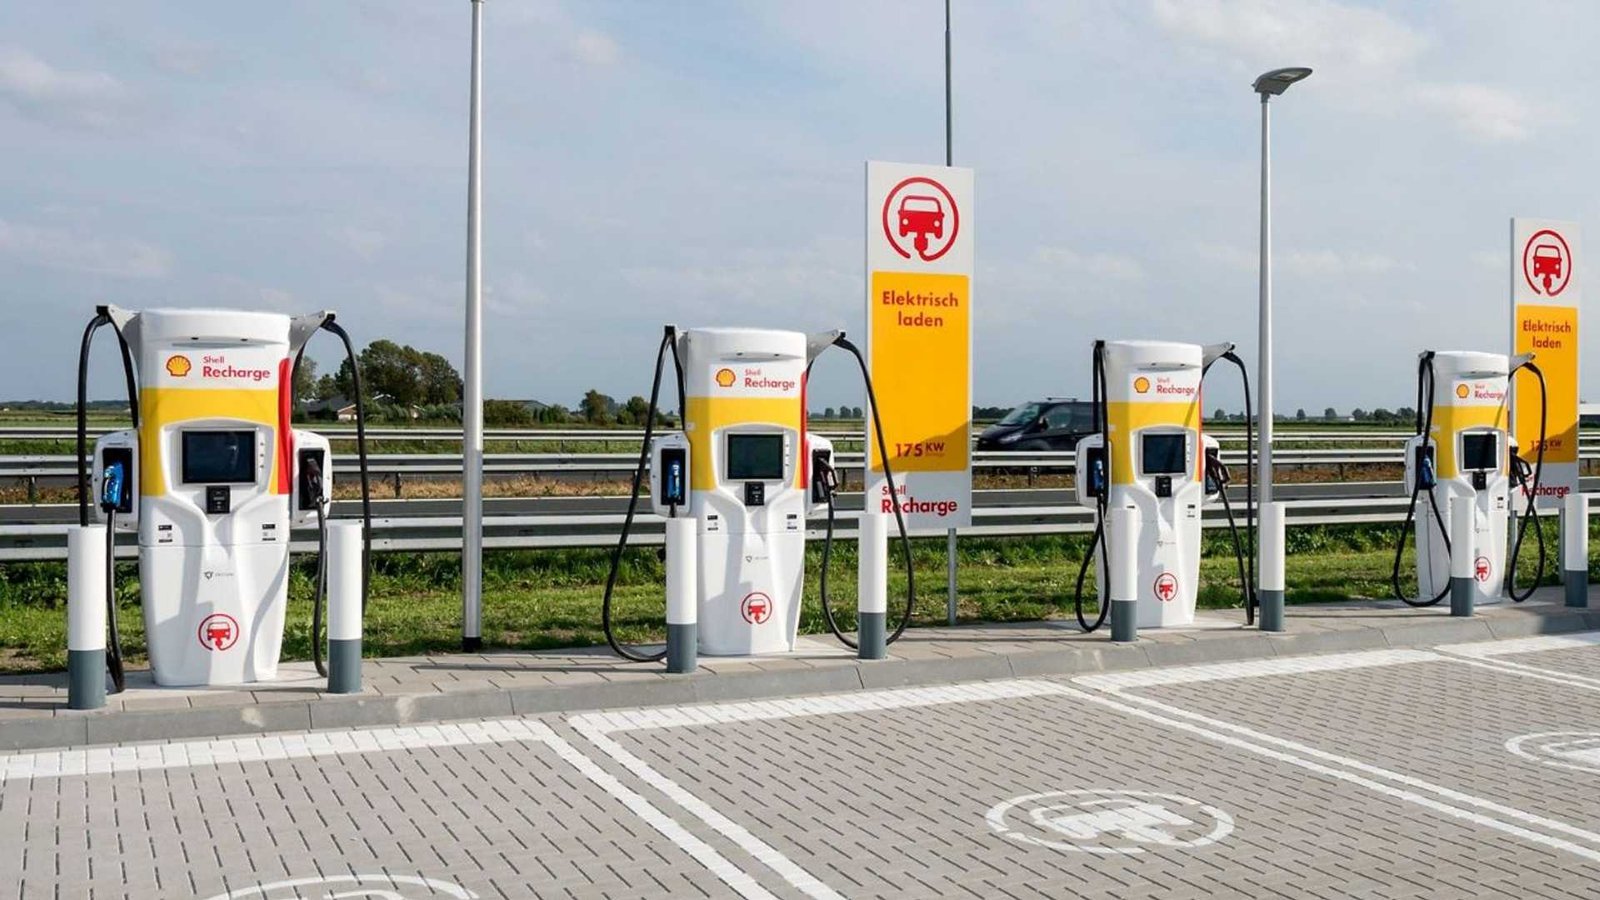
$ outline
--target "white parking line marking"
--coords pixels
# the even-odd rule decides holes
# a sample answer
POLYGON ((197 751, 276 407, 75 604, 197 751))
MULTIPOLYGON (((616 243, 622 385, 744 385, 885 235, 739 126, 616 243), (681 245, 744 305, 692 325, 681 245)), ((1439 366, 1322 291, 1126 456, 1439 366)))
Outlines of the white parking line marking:
POLYGON ((1451 817, 1494 829, 1545 847, 1562 850, 1595 862, 1600 862, 1600 849, 1538 832, 1486 814, 1454 806, 1439 800, 1335 767, 1343 766, 1433 793, 1464 804, 1485 809, 1529 825, 1535 825, 1599 844, 1600 835, 1560 822, 1551 820, 1349 759, 1136 696, 1120 694, 1099 695, 1064 687, 1061 692, 1149 721, 1158 723, 1219 743, 1360 786, 1392 798, 1409 802, 1451 817), (1250 741, 1222 732, 1227 730, 1250 737, 1250 741), (1160 710, 1169 715, 1162 715, 1129 702, 1160 710), (1197 721, 1213 727, 1202 727, 1184 719, 1197 721), (1315 759, 1327 760, 1327 766, 1315 759))
POLYGON ((1478 659, 1556 650, 1585 648, 1600 645, 1600 632, 1582 632, 1570 634, 1540 636, 1527 638, 1442 645, 1435 648, 1438 652, 1478 659))
POLYGON ((530 741, 547 741, 556 737, 547 726, 537 722, 510 719, 493 721, 291 734, 39 752, 0 757, 0 783, 20 779, 105 774, 144 770, 286 760, 351 754, 530 741))
POLYGON ((1453 661, 1586 690, 1600 690, 1600 678, 1510 660, 1502 657, 1513 655, 1588 648, 1600 645, 1600 632, 1584 632, 1575 634, 1538 636, 1530 638, 1445 645, 1435 648, 1453 661))
POLYGON ((572 726, 602 734, 617 732, 780 719, 807 716, 883 711, 952 703, 1023 698, 1055 693, 1059 687, 1048 682, 1028 680, 1010 680, 929 687, 845 693, 772 700, 639 709, 577 715, 568 719, 572 726))
MULTIPOLYGON (((843 900, 842 896, 769 845, 670 779, 662 775, 614 741, 592 723, 593 716, 579 716, 569 720, 571 726, 597 747, 646 783, 656 789, 777 874, 798 890, 817 900, 843 900)), ((748 718, 729 721, 752 721, 748 718)), ((742 708, 750 704, 736 704, 742 708)))
POLYGON ((1417 778, 1184 709, 1148 698, 1113 691, 1108 695, 1095 695, 1064 687, 1063 691, 1149 720, 1153 720, 1242 749, 1365 786, 1385 794, 1551 846, 1565 849, 1600 863, 1600 849, 1586 847, 1535 832, 1483 813, 1488 813, 1599 845, 1600 834, 1417 778), (1450 801, 1485 811, 1481 813, 1449 805, 1414 792, 1423 790, 1450 801), (1414 790, 1404 790, 1371 779, 1385 779, 1414 790), (1331 767, 1342 766, 1362 775, 1331 767))
POLYGON ((1315 673, 1371 667, 1439 661, 1442 657, 1427 651, 1396 649, 1324 655, 1272 658, 1228 663, 1197 665, 1145 670, 1136 670, 1079 676, 1072 681, 1087 687, 1111 691, 1176 684, 1188 684, 1219 680, 1315 673))
POLYGON ((1458 665, 1466 665, 1529 678, 1550 683, 1587 690, 1600 690, 1600 679, 1590 677, 1548 668, 1538 667, 1497 658, 1479 659, 1446 656, 1441 658, 1458 665))
POLYGON ((275 761, 356 754, 520 742, 544 743, 574 768, 748 900, 776 900, 757 881, 594 762, 541 722, 522 719, 504 719, 478 722, 320 732, 29 753, 0 758, 0 784, 10 780, 122 773, 158 769, 275 761))
POLYGON ((930 687, 843 693, 772 700, 639 709, 570 716, 567 723, 622 766, 771 869, 799 891, 818 900, 842 900, 841 895, 755 835, 656 770, 609 737, 610 733, 679 727, 765 721, 810 716, 885 711, 954 703, 1013 699, 1057 694, 1061 686, 1036 680, 1009 680, 930 687))
POLYGON ((566 741, 552 733, 548 743, 565 760, 591 781, 621 802, 657 831, 702 864, 732 889, 748 900, 777 900, 774 896, 760 886, 757 881, 640 795, 627 787, 566 741))

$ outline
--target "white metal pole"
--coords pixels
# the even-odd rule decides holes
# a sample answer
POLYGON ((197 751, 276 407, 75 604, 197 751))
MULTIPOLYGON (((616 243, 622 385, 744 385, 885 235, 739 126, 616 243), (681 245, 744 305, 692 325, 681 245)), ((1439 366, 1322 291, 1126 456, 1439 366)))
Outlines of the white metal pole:
POLYGON ((1258 483, 1260 487, 1259 503, 1264 506, 1272 502, 1273 472, 1272 463, 1273 431, 1272 351, 1271 286, 1270 195, 1270 139, 1269 94, 1261 93, 1261 156, 1259 298, 1258 395, 1259 418, 1258 483))
POLYGON ((464 536, 462 566, 463 615, 463 650, 470 652, 482 649, 482 590, 483 514, 482 495, 484 436, 482 383, 481 202, 481 78, 482 0, 472 0, 472 32, 468 188, 468 228, 465 367, 463 409, 463 522, 464 536))
POLYGON ((328 661, 328 692, 339 694, 359 693, 361 689, 361 671, 363 626, 361 549, 363 544, 363 523, 358 520, 337 520, 328 523, 326 551, 328 620, 327 629, 328 661))

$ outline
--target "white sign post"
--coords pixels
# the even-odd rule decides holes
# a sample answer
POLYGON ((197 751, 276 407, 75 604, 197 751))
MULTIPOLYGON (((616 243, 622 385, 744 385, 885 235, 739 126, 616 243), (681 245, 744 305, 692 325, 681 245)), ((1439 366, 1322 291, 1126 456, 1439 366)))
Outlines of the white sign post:
MULTIPOLYGON (((1545 419, 1542 470, 1538 503, 1539 509, 1560 509, 1564 496, 1579 491, 1579 332, 1581 299, 1580 232, 1575 223, 1513 217, 1511 221, 1511 347, 1513 354, 1533 353, 1534 363, 1543 374, 1548 403, 1543 411, 1545 419)), ((1538 379, 1525 369, 1514 376, 1511 385, 1511 427, 1522 457, 1532 462, 1539 450, 1541 414, 1538 379)))
POLYGON ((872 376, 884 426, 884 439, 899 496, 890 496, 873 422, 868 420, 866 503, 868 511, 892 512, 897 503, 909 528, 949 530, 971 524, 971 312, 975 233, 972 169, 868 162, 866 174, 866 242, 868 351, 872 376))

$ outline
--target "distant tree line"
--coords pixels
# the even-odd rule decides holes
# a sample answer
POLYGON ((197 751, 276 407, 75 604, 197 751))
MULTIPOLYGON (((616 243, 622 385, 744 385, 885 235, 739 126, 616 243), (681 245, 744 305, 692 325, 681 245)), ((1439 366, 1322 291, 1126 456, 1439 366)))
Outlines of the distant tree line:
MULTIPOLYGON (((1411 424, 1415 421, 1416 411, 1408 407, 1391 410, 1386 408, 1364 409, 1355 407, 1348 416, 1341 415, 1334 407, 1327 407, 1321 416, 1313 417, 1303 408, 1297 409, 1293 416, 1279 414, 1274 416, 1274 422, 1323 423, 1360 422, 1381 425, 1411 424)), ((1219 407, 1209 417, 1209 421, 1242 423, 1246 420, 1243 412, 1230 412, 1219 407)))

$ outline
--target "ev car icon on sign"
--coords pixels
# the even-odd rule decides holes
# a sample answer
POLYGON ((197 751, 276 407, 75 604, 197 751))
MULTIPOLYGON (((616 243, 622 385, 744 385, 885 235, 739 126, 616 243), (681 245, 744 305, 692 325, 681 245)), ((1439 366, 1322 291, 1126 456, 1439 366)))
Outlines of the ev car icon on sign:
POLYGON ((1523 273, 1529 287, 1537 294, 1554 298, 1565 289, 1572 275, 1573 262, 1567 240, 1558 232, 1551 229, 1543 229, 1532 235, 1524 246, 1522 257, 1523 273))
POLYGON ((889 244, 902 258, 911 259, 914 253, 922 262, 932 262, 944 256, 953 246, 959 232, 960 212, 950 191, 933 178, 913 177, 903 180, 887 193, 882 212, 882 222, 884 235, 889 244))

